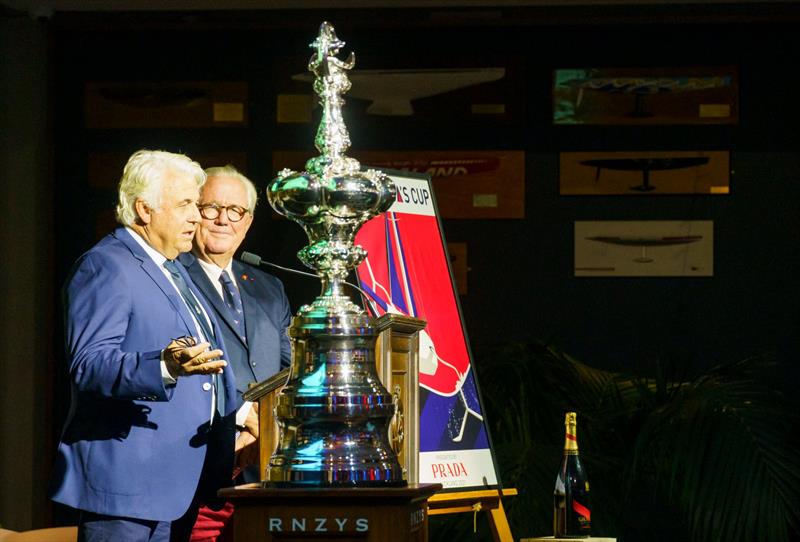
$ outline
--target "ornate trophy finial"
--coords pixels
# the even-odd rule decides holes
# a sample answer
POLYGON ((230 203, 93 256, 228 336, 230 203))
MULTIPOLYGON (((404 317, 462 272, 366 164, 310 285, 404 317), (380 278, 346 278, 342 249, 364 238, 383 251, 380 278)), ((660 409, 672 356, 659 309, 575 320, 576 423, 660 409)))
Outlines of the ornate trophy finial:
POLYGON ((354 243, 355 234, 366 221, 389 208, 396 198, 396 188, 388 176, 377 170, 361 171, 358 161, 343 155, 350 145, 349 135, 342 118, 343 95, 351 86, 346 72, 354 66, 355 58, 352 52, 345 61, 335 58, 345 43, 338 39, 332 25, 324 21, 312 46, 315 50, 307 66, 316 76, 313 87, 322 104, 322 116, 314 143, 321 155, 309 160, 303 173, 283 169, 267 188, 268 199, 277 212, 300 224, 307 233, 310 244, 299 251, 298 256, 304 264, 316 270, 322 282, 322 291, 312 304, 301 307, 289 330, 292 343, 292 362, 290 378, 278 397, 276 416, 281 432, 278 448, 272 456, 266 482, 275 485, 377 486, 404 485, 401 468, 388 440, 388 425, 395 409, 392 397, 377 377, 374 354, 377 333, 369 317, 342 292, 342 285, 349 272, 366 257, 366 251, 354 243))
POLYGON ((322 119, 315 140, 315 146, 323 155, 306 163, 307 169, 327 176, 341 174, 351 174, 357 172, 360 166, 356 160, 344 157, 344 153, 350 146, 349 135, 341 116, 341 108, 345 102, 341 96, 349 90, 351 85, 346 73, 355 65, 355 56, 352 51, 346 61, 339 60, 336 56, 345 43, 337 38, 334 28, 325 21, 320 27, 320 34, 310 46, 318 51, 309 59, 308 70, 315 74, 314 90, 320 97, 323 108, 322 119))
POLYGON ((276 211, 299 223, 306 231, 311 243, 298 253, 301 262, 318 271, 323 283, 323 293, 312 306, 301 308, 301 313, 320 309, 324 306, 336 307, 337 311, 363 312, 341 293, 340 287, 350 270, 356 267, 366 256, 364 249, 353 243, 355 233, 366 221, 389 208, 395 199, 394 183, 384 173, 374 170, 360 171, 360 162, 343 154, 350 146, 348 131, 342 119, 341 109, 344 103, 342 96, 351 86, 346 72, 353 67, 355 61, 353 52, 344 62, 334 56, 345 44, 336 37, 334 29, 329 23, 323 22, 318 36, 311 46, 316 49, 309 62, 309 70, 315 74, 314 89, 318 95, 322 106, 322 116, 314 145, 322 154, 306 162, 306 171, 298 173, 287 169, 282 170, 268 188, 268 196, 271 204, 276 211))

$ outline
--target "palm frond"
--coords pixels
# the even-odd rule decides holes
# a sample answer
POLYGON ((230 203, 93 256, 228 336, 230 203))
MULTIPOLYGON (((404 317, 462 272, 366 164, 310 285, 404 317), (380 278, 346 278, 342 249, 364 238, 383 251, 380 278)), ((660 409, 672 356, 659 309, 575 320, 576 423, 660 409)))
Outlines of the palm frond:
POLYGON ((680 386, 672 400, 650 413, 638 436, 632 466, 633 471, 660 465, 670 496, 676 499, 689 521, 693 540, 749 541, 762 538, 777 541, 787 541, 798 520, 800 476, 800 450, 794 437, 786 429, 798 428, 798 417, 785 399, 764 384, 753 378, 753 369, 770 363, 758 358, 717 368, 686 385, 680 386))
POLYGON ((553 483, 563 441, 563 413, 569 409, 579 412, 579 442, 592 485, 594 533, 618 536, 621 541, 645 538, 650 540, 737 541, 767 540, 789 542, 800 524, 800 447, 796 435, 800 426, 796 406, 766 385, 763 375, 775 362, 762 356, 714 368, 692 379, 676 378, 665 363, 656 367, 655 376, 645 377, 598 370, 576 360, 549 345, 539 342, 507 345, 489 354, 492 359, 479 364, 483 391, 503 480, 521 493, 508 508, 513 530, 520 535, 550 532, 553 483))

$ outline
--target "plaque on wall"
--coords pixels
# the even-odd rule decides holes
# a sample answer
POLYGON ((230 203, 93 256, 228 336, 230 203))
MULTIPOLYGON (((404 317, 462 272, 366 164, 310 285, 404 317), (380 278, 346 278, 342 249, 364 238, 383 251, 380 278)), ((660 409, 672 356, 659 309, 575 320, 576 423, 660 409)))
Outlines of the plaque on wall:
POLYGON ((85 100, 85 120, 87 128, 180 128, 245 126, 248 122, 248 86, 246 82, 87 82, 84 90, 85 100))
MULTIPOLYGON (((399 170, 430 175, 433 179, 440 217, 450 219, 492 219, 525 217, 525 160, 524 151, 355 151, 351 154, 365 167, 399 170)), ((315 154, 311 151, 274 151, 272 163, 302 171, 305 162, 315 154)))
POLYGON ((734 67, 694 67, 555 69, 553 77, 553 124, 604 125, 629 124, 652 124, 656 125, 677 124, 737 124, 739 115, 738 70, 734 67))
MULTIPOLYGON (((381 118, 383 122, 426 121, 446 122, 463 121, 517 123, 524 118, 524 98, 517 90, 524 85, 523 62, 520 58, 420 58, 415 58, 415 65, 408 66, 408 56, 396 60, 381 58, 380 63, 366 55, 359 58, 360 67, 348 73, 352 85, 347 94, 348 119, 360 124, 370 119, 381 118)), ((280 73, 276 78, 278 89, 277 112, 276 119, 278 123, 311 122, 306 109, 297 109, 303 104, 297 97, 302 94, 312 96, 310 85, 312 77, 304 71, 308 61, 307 57, 287 57, 276 61, 280 73)))
POLYGON ((709 277, 714 275, 713 244, 713 221, 576 221, 574 227, 574 276, 593 277, 659 277, 709 277))
POLYGON ((730 193, 730 174, 729 151, 652 151, 648 152, 570 152, 560 153, 559 183, 561 195, 652 195, 675 194, 703 194, 722 195, 730 193))

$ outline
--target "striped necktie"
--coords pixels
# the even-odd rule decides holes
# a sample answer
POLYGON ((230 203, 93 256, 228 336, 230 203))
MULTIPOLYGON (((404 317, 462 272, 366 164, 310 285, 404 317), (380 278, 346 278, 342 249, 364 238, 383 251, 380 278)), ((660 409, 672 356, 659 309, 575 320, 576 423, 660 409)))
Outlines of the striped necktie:
POLYGON ((219 278, 222 285, 223 297, 226 305, 229 310, 230 315, 237 328, 237 333, 246 344, 246 333, 242 302, 240 294, 226 270, 223 270, 219 278))
MULTIPOLYGON (((185 281, 182 275, 179 271, 175 261, 167 260, 163 265, 169 272, 180 294, 187 306, 193 314, 207 340, 211 345, 212 349, 216 349, 217 345, 216 338, 210 323, 197 300, 185 281)), ((216 373, 212 375, 212 380, 214 384, 217 410, 221 416, 225 413, 225 394, 222 385, 221 374, 216 373)))

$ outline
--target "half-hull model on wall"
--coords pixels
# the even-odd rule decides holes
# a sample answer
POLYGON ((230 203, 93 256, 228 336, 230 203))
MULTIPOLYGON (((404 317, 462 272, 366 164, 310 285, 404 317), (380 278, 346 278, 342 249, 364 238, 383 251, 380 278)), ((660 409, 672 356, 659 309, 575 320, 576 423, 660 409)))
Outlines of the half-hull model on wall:
POLYGON ((576 221, 574 231, 575 260, 574 267, 575 276, 713 276, 713 221, 576 221))
MULTIPOLYGON (((520 124, 525 118, 525 96, 518 90, 524 86, 524 60, 516 57, 469 59, 465 60, 427 57, 412 65, 408 65, 408 58, 391 61, 380 60, 379 68, 352 70, 351 87, 347 95, 347 121, 374 123, 396 123, 433 122, 449 124, 455 122, 500 122, 506 124, 520 124)), ((276 120, 280 124, 313 122, 316 101, 311 94, 311 77, 301 71, 305 63, 292 57, 279 60, 276 81, 276 120)))
MULTIPOLYGON (((369 151, 356 151, 351 154, 367 168, 400 170, 429 175, 433 178, 433 186, 436 194, 439 213, 442 218, 496 219, 505 218, 525 218, 525 160, 524 151, 514 150, 480 150, 454 151, 409 150, 405 151, 373 150, 369 151)), ((275 150, 273 154, 273 163, 299 168, 312 156, 312 151, 291 151, 275 150)))
POLYGON ((566 152, 560 154, 560 195, 649 195, 672 194, 703 194, 722 195, 730 193, 730 168, 728 151, 653 151, 649 152, 566 152))
MULTIPOLYGON (((349 92, 350 97, 368 100, 370 103, 366 110, 367 114, 391 116, 409 116, 413 114, 412 100, 438 95, 462 88, 500 79, 505 76, 505 69, 501 67, 487 67, 489 68, 441 69, 354 70, 350 76, 352 87, 349 92)), ((306 74, 298 74, 291 77, 296 81, 312 82, 312 78, 306 74)))
POLYGON ((152 82, 131 81, 127 82, 86 82, 84 90, 85 117, 86 127, 92 129, 123 128, 160 128, 177 127, 186 128, 244 126, 248 125, 248 83, 238 81, 186 81, 152 82))
POLYGON ((664 67, 660 68, 614 68, 556 69, 553 78, 553 124, 593 124, 597 125, 636 124, 738 124, 738 70, 734 67, 664 67))

